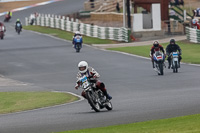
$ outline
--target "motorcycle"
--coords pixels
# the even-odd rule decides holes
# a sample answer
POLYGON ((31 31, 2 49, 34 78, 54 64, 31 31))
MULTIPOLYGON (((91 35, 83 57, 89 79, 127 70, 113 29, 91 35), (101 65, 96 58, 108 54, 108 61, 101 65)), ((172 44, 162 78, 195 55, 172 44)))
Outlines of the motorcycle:
POLYGON ((179 53, 177 52, 173 52, 170 54, 171 58, 171 66, 172 64, 171 68, 173 69, 173 73, 178 73, 178 68, 180 67, 179 64, 180 66, 179 59, 179 53))
POLYGON ((80 36, 76 36, 74 39, 74 47, 76 50, 76 52, 80 52, 80 50, 82 47, 82 37, 80 36))
POLYGON ((155 68, 157 69, 155 69, 159 76, 160 75, 164 75, 164 69, 165 63, 164 65, 165 58, 164 54, 159 51, 156 51, 153 56, 154 61, 155 65, 155 68))
POLYGON ((9 21, 11 17, 7 14, 5 16, 4 22, 8 22, 9 21))
POLYGON ((3 40, 4 38, 5 33, 4 35, 5 30, 4 32, 4 27, 0 27, 0 39, 3 40))
POLYGON ((106 97, 100 89, 97 89, 94 87, 96 82, 94 81, 96 80, 92 79, 87 78, 85 75, 83 76, 79 79, 80 86, 83 90, 84 89, 85 94, 88 101, 88 102, 92 108, 93 109, 97 112, 100 112, 100 109, 106 108, 108 110, 112 110, 113 108, 111 101, 106 98, 106 97))
POLYGON ((16 31, 18 34, 19 35, 21 31, 21 24, 19 23, 17 23, 16 27, 16 31))

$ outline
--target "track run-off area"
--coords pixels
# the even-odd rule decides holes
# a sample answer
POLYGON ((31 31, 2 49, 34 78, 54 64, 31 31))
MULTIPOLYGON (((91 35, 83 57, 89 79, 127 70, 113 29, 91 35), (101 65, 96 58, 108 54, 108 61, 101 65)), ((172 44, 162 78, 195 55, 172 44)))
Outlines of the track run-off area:
MULTIPOLYGON (((0 74, 6 78, 24 85, 12 86, 0 86, 0 91, 64 91, 80 94, 82 90, 75 90, 76 75, 78 71, 77 65, 81 60, 85 60, 101 74, 100 80, 104 82, 108 91, 113 97, 112 101, 114 109, 111 111, 104 110, 99 113, 94 112, 89 105, 86 100, 84 100, 70 104, 22 112, 0 115, 0 133, 48 133, 69 130, 80 129, 130 123, 151 120, 155 119, 170 118, 174 117, 200 113, 200 81, 200 67, 183 64, 182 65, 179 73, 175 74, 171 70, 165 69, 165 76, 159 76, 153 71, 150 60, 144 59, 136 56, 132 56, 110 51, 97 49, 90 46, 84 45, 80 53, 76 53, 72 46, 71 42, 53 38, 48 36, 24 30, 22 31, 21 35, 17 35, 14 29, 15 19, 20 18, 24 25, 24 19, 32 13, 36 12, 48 14, 55 14, 60 15, 72 13, 81 10, 85 0, 74 1, 76 0, 65 0, 50 4, 36 7, 14 13, 10 22, 6 24, 7 30, 5 39, 0 41, 0 74)), ((3 15, 0 19, 1 21, 5 18, 3 15)))

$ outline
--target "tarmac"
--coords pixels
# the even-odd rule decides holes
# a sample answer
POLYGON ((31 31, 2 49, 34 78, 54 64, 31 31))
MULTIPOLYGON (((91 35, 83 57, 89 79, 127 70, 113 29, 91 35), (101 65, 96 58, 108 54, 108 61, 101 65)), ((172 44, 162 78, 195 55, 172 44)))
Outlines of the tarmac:
MULTIPOLYGON (((154 40, 151 40, 147 41, 140 41, 128 43, 111 44, 93 44, 92 46, 102 49, 111 48, 121 47, 136 46, 141 46, 148 45, 152 44, 154 40)), ((20 81, 13 80, 5 77, 1 75, 0 76, 0 89, 1 87, 14 86, 28 86, 26 85, 30 86, 28 84, 20 82, 20 81)), ((178 41, 185 40, 186 38, 186 36, 184 35, 180 36, 177 36, 173 37, 176 41, 178 41)), ((165 43, 169 42, 169 41, 172 37, 168 37, 166 38, 160 39, 158 40, 160 44, 161 43, 165 43)))
MULTIPOLYGON (((156 40, 155 39, 153 40, 143 41, 139 41, 128 43, 111 44, 93 44, 92 46, 103 49, 110 48, 124 47, 135 46, 140 46, 149 45, 154 44, 152 43, 156 40)), ((172 38, 176 40, 177 41, 186 40, 186 35, 182 35, 180 36, 168 37, 166 38, 158 39, 159 43, 166 43, 170 41, 171 38, 172 40, 172 38)))

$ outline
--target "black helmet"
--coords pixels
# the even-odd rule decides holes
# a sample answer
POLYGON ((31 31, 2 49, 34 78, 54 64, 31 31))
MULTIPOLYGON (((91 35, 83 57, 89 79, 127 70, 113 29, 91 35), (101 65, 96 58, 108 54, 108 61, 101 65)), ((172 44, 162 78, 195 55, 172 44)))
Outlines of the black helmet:
POLYGON ((159 45, 158 41, 154 41, 153 45, 155 46, 153 47, 158 47, 159 45))
POLYGON ((171 39, 170 42, 170 44, 175 44, 175 40, 173 39, 171 39))

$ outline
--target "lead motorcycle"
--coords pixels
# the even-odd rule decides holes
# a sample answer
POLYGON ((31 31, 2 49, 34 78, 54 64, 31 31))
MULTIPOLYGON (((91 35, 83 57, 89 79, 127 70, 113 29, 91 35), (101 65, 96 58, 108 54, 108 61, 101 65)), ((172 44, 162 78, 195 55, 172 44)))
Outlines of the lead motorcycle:
POLYGON ((106 98, 106 97, 100 89, 97 89, 93 86, 95 86, 95 81, 96 80, 92 79, 87 78, 85 75, 83 76, 79 79, 80 87, 80 88, 84 89, 85 94, 88 101, 88 102, 92 108, 93 109, 97 112, 100 112, 101 109, 106 108, 108 110, 112 110, 113 108, 111 101, 106 98))
POLYGON ((4 39, 4 35, 6 34, 4 34, 5 30, 4 27, 0 27, 0 39, 3 40, 4 39))
POLYGON ((74 47, 76 50, 76 52, 80 52, 80 50, 82 47, 82 36, 78 36, 78 34, 74 39, 74 47))
POLYGON ((171 66, 172 64, 171 68, 173 69, 173 73, 178 73, 178 68, 180 68, 179 57, 179 53, 177 52, 173 52, 170 54, 171 58, 171 66))
POLYGON ((165 64, 164 63, 165 59, 165 55, 159 51, 156 51, 153 56, 153 57, 155 64, 155 69, 159 76, 160 75, 164 75, 164 70, 165 64))

